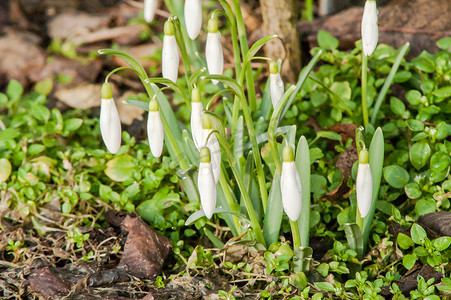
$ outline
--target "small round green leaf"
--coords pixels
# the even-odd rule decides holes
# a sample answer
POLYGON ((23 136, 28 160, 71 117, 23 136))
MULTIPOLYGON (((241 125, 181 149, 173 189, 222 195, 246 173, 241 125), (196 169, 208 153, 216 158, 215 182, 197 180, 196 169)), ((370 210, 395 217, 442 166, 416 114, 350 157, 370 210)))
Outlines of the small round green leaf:
POLYGON ((420 99, 422 96, 420 92, 416 90, 409 90, 406 94, 405 96, 407 101, 411 104, 413 105, 417 105, 420 103, 420 99))
POLYGON ((398 188, 402 188, 408 183, 409 179, 409 175, 407 171, 403 168, 397 165, 392 165, 384 168, 384 172, 383 170, 385 180, 393 187, 398 188))
POLYGON ((415 210, 416 212, 419 216, 424 215, 430 213, 432 213, 436 211, 436 202, 432 199, 423 199, 425 198, 421 199, 415 204, 415 210))
POLYGON ((425 126, 424 127, 424 123, 418 120, 410 119, 412 120, 407 120, 407 122, 406 123, 410 130, 415 131, 423 131, 425 126))
POLYGON ((434 248, 438 251, 442 251, 447 249, 451 244, 451 237, 445 236, 444 237, 440 237, 434 240, 433 241, 434 248))
POLYGON ((419 245, 422 245, 427 237, 426 231, 419 225, 415 223, 415 224, 412 225, 411 230, 411 237, 414 242, 419 245))
POLYGON ((418 170, 422 168, 428 161, 431 154, 431 149, 428 143, 423 141, 415 143, 411 148, 410 151, 410 159, 413 166, 418 170))
POLYGON ((406 109, 404 103, 400 100, 395 97, 391 97, 390 100, 390 107, 392 111, 395 115, 403 115, 406 109))
POLYGON ((0 183, 2 183, 6 181, 9 177, 11 173, 12 169, 11 163, 5 158, 1 158, 0 161, 0 183))
POLYGON ((419 198, 422 194, 422 192, 418 184, 416 183, 410 183, 405 186, 405 192, 407 196, 411 199, 415 199, 419 198))
POLYGON ((119 155, 114 158, 108 162, 105 170, 105 174, 110 178, 115 181, 121 182, 129 179, 136 165, 135 160, 132 156, 128 155, 119 155))
POLYGON ((403 249, 407 249, 415 245, 413 241, 410 237, 405 234, 401 233, 399 233, 397 237, 397 241, 400 248, 403 249))
POLYGON ((318 33, 318 38, 317 36, 319 48, 320 47, 327 50, 333 50, 338 48, 339 44, 339 43, 338 39, 333 36, 329 33, 325 31, 320 30, 318 33))
POLYGON ((403 259, 403 263, 404 267, 408 270, 412 269, 415 264, 415 263, 417 259, 416 255, 412 254, 407 254, 403 259))

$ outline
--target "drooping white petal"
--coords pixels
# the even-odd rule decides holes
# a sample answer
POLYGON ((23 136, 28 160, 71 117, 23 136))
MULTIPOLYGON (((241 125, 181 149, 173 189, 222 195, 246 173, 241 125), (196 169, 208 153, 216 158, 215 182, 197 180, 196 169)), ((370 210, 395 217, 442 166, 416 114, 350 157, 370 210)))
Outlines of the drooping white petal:
POLYGON ((202 104, 201 102, 192 102, 191 111, 191 120, 190 118, 191 130, 192 134, 194 143, 198 150, 200 150, 203 145, 202 144, 203 139, 202 134, 202 113, 203 109, 202 104))
POLYGON ((162 73, 163 77, 172 81, 176 82, 178 74, 179 61, 178 48, 176 40, 174 35, 164 35, 163 41, 162 58, 162 73))
POLYGON ((185 2, 184 13, 186 25, 187 33, 191 40, 196 39, 200 32, 202 23, 202 6, 200 0, 186 0, 185 2))
POLYGON ((100 120, 100 127, 102 138, 108 150, 109 151, 114 154, 118 152, 121 144, 121 124, 118 112, 113 98, 109 99, 101 99, 100 120))
POLYGON ((281 183, 281 190, 282 202, 285 213, 287 214, 290 220, 295 221, 299 218, 301 212, 302 206, 302 190, 300 178, 294 161, 289 162, 283 162, 282 166, 281 183))
POLYGON ((202 129, 203 134, 203 141, 202 146, 205 146, 209 148, 211 155, 211 160, 215 183, 219 181, 220 174, 221 160, 221 155, 220 146, 215 134, 211 134, 207 142, 207 139, 210 134, 213 130, 214 129, 202 129))
POLYGON ((154 18, 157 6, 157 0, 144 0, 144 20, 148 23, 152 22, 152 21, 154 18))
POLYGON ((149 111, 147 125, 147 131, 150 149, 153 156, 157 158, 161 156, 163 148, 164 142, 164 131, 160 113, 159 111, 149 111))
POLYGON ((202 208, 207 218, 209 219, 212 217, 216 204, 216 185, 212 169, 212 163, 200 163, 199 167, 198 178, 198 186, 199 192, 202 208))
POLYGON ((366 1, 365 4, 361 27, 362 43, 364 55, 369 56, 373 53, 377 45, 378 41, 378 22, 376 1, 366 1))
MULTIPOLYGON (((223 71, 224 63, 223 52, 221 43, 220 38, 221 40, 221 35, 218 31, 214 33, 207 33, 206 50, 206 58, 209 74, 214 75, 222 75, 223 71)), ((212 83, 216 85, 219 82, 216 80, 212 80, 212 83)))
POLYGON ((277 74, 270 74, 270 91, 271 99, 273 106, 273 108, 275 108, 278 102, 284 93, 284 86, 283 82, 279 73, 275 73, 277 74))
POLYGON ((356 189, 357 205, 362 218, 366 217, 371 207, 373 187, 372 176, 369 163, 362 164, 364 163, 359 163, 358 168, 356 182, 356 189))

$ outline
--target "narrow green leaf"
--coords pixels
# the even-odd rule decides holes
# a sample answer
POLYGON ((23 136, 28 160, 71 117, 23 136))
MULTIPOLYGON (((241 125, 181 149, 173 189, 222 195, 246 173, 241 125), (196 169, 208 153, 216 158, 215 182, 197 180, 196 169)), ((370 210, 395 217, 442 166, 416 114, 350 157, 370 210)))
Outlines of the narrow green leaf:
POLYGON ((128 54, 122 51, 113 49, 102 49, 97 52, 100 54, 107 54, 116 56, 120 58, 126 62, 129 66, 135 70, 141 79, 142 80, 143 80, 148 77, 146 72, 140 63, 131 56, 128 54))
MULTIPOLYGON (((230 214, 235 215, 242 219, 244 222, 249 223, 250 223, 250 221, 240 214, 223 208, 220 208, 216 207, 213 214, 230 214)), ((205 215, 203 211, 204 210, 199 210, 188 217, 188 218, 185 222, 185 226, 191 225, 192 224, 205 215)))
POLYGON ((295 163, 300 176, 302 191, 302 208, 300 217, 297 222, 300 234, 301 245, 308 248, 309 244, 310 214, 310 186, 311 176, 310 153, 308 143, 305 137, 301 136, 298 142, 296 153, 295 163))
POLYGON ((349 247, 353 250, 357 252, 357 255, 360 260, 363 257, 364 251, 363 245, 364 246, 362 234, 360 228, 357 224, 353 223, 346 223, 344 226, 346 236, 349 247))
POLYGON ((191 135, 187 130, 183 130, 182 134, 184 143, 184 148, 186 152, 188 158, 192 165, 197 166, 198 166, 200 162, 199 153, 191 137, 191 135))
POLYGON ((216 248, 220 249, 224 249, 225 246, 219 238, 214 235, 211 231, 206 228, 204 228, 204 232, 206 235, 210 240, 216 248))
POLYGON ((363 220, 363 228, 362 233, 364 246, 363 247, 364 250, 366 247, 366 243, 368 239, 373 218, 375 210, 382 174, 383 165, 384 161, 384 140, 383 133, 380 127, 378 127, 374 134, 369 148, 370 164, 371 171, 373 183, 373 194, 371 207, 369 212, 367 216, 363 220))
POLYGON ((280 174, 276 172, 274 175, 268 199, 268 205, 266 213, 264 220, 263 229, 263 233, 266 243, 268 246, 278 241, 279 234, 283 216, 283 209, 281 197, 280 184, 280 174))
MULTIPOLYGON (((283 117, 288 110, 294 100, 308 76, 309 76, 309 74, 320 58, 320 57, 323 52, 320 48, 310 61, 308 65, 300 72, 299 77, 299 78, 296 84, 295 89, 288 100, 281 113, 279 119, 283 119, 283 117)), ((279 103, 281 102, 280 100, 279 103)))
POLYGON ((389 74, 385 80, 384 84, 376 100, 371 118, 371 124, 375 125, 376 117, 381 105, 384 100, 389 88, 391 85, 401 62, 404 57, 408 51, 410 47, 410 43, 408 41, 400 50, 390 71, 389 74))
POLYGON ((128 99, 123 101, 126 103, 137 107, 138 107, 146 111, 149 111, 149 103, 144 101, 138 100, 128 99))
POLYGON ((234 137, 234 151, 235 159, 238 161, 242 156, 243 158, 243 142, 244 128, 243 117, 242 115, 238 118, 234 137))

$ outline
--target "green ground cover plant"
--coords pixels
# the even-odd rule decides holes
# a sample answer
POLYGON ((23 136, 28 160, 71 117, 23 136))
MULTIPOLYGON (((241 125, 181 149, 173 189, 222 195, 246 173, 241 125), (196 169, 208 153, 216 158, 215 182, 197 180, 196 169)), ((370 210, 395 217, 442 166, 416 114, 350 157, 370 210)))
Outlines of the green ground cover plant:
MULTIPOLYGON (((2 217, 17 222, 29 222, 41 236, 51 231, 45 212, 50 205, 57 205, 66 219, 62 227, 74 247, 83 249, 90 233, 79 228, 104 226, 102 213, 107 209, 135 211, 154 228, 170 238, 175 250, 176 261, 156 284, 162 287, 171 280, 169 273, 204 274, 217 268, 230 280, 238 277, 245 283, 217 293, 221 299, 232 299, 239 296, 237 289, 244 287, 257 290, 260 298, 321 299, 403 299, 407 296, 398 284, 415 268, 430 266, 437 278, 416 277, 417 287, 406 294, 415 299, 438 299, 447 295, 451 289, 449 262, 451 237, 430 235, 417 221, 420 216, 442 211, 449 212, 451 189, 451 150, 449 117, 451 112, 451 37, 437 41, 440 51, 433 54, 424 52, 412 60, 406 60, 409 43, 397 50, 381 43, 370 56, 364 56, 361 42, 350 52, 338 51, 338 40, 326 32, 318 32, 318 47, 312 50, 310 63, 303 69, 296 84, 287 84, 278 101, 271 99, 271 81, 261 82, 256 79, 261 70, 251 70, 250 61, 269 59, 257 56, 262 46, 276 36, 265 37, 248 48, 238 1, 219 1, 223 9, 211 12, 209 33, 227 32, 231 35, 234 53, 234 69, 214 74, 200 55, 190 55, 200 49, 200 42, 188 40, 181 7, 168 5, 173 15, 165 25, 165 35, 174 37, 182 55, 185 74, 176 80, 148 76, 138 61, 124 52, 111 49, 99 50, 100 54, 117 55, 131 66, 115 69, 110 74, 128 69, 136 73, 147 92, 145 101, 132 99, 127 102, 159 115, 164 132, 163 156, 155 158, 149 148, 154 142, 150 132, 148 141, 137 141, 125 131, 121 132, 122 144, 112 155, 100 143, 99 119, 79 110, 62 112, 46 107, 46 95, 40 89, 25 96, 21 85, 14 80, 9 83, 5 94, 0 94, 0 110, 7 112, 0 118, 0 189, 2 193, 2 217), (372 176, 371 195, 367 215, 361 215, 356 185, 359 165, 369 164, 372 176), (233 246, 256 252, 264 267, 259 273, 250 261, 229 261, 226 252, 233 246), (204 110, 200 119, 204 143, 196 146, 191 111, 199 99, 204 110), (291 185, 301 184, 298 190, 284 191, 285 169, 291 163, 300 180, 291 181, 291 185), (207 165, 212 188, 203 194, 203 183, 199 174, 203 163, 207 165), (301 207, 297 216, 292 217, 290 209, 298 209, 284 194, 296 195, 301 207), (346 153, 347 168, 343 169, 338 162, 346 153), (319 247, 311 245, 316 237, 326 242, 319 247), (400 226, 400 232, 392 232, 393 223, 400 226), (172 100, 177 103, 177 112, 171 107, 172 100), (261 276, 274 279, 270 285, 261 276), (219 148, 219 164, 213 165, 218 153, 219 148), (336 194, 341 187, 346 192, 336 194)), ((9 239, 7 251, 14 261, 27 254, 23 242, 9 239)), ((112 99, 107 75, 101 99, 112 99)), ((90 255, 85 250, 82 257, 89 259, 90 255)))

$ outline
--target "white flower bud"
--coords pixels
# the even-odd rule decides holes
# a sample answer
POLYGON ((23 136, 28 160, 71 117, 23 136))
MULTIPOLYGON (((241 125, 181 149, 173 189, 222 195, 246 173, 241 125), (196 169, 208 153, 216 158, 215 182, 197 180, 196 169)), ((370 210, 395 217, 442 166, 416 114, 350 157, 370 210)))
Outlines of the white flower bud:
POLYGON ((148 23, 152 22, 152 21, 154 18, 157 6, 157 0, 144 0, 144 20, 148 23))
POLYGON ((279 73, 277 64, 275 62, 271 62, 270 67, 270 78, 269 76, 270 84, 270 91, 271 99, 274 109, 277 105, 277 104, 283 95, 284 93, 284 84, 279 73))
POLYGON ((378 41, 378 22, 376 1, 372 0, 367 0, 365 3, 364 12, 363 14, 361 26, 362 44, 364 55, 369 56, 373 53, 377 45, 378 41))
POLYGON ((284 148, 283 154, 284 160, 282 164, 281 185, 281 190, 282 202, 284 210, 287 215, 291 221, 297 221, 300 215, 302 207, 302 190, 300 178, 296 165, 293 159, 293 151, 289 145, 284 148))
POLYGON ((193 94, 192 98, 191 107, 191 117, 190 121, 193 140, 197 149, 200 151, 203 145, 202 121, 203 108, 200 98, 199 90, 196 88, 194 88, 192 94, 193 94))
POLYGON ((178 46, 174 34, 174 25, 169 21, 167 21, 164 26, 163 48, 162 51, 162 73, 163 77, 172 81, 175 82, 177 81, 179 62, 178 46))
POLYGON ((163 150, 164 140, 164 132, 163 125, 158 107, 158 104, 156 100, 152 100, 149 105, 149 109, 147 125, 147 131, 150 149, 153 156, 157 158, 161 156, 163 150))
MULTIPOLYGON (((209 74, 214 75, 222 75, 223 71, 224 63, 223 52, 221 43, 220 38, 221 40, 221 35, 218 30, 217 25, 217 21, 214 19, 210 19, 208 22, 208 31, 206 45, 206 58, 209 74)), ((212 80, 212 83, 216 85, 219 82, 216 80, 212 80)))
POLYGON ((200 0, 186 0, 184 8, 184 14, 187 32, 191 40, 195 40, 199 34, 201 29, 202 21, 202 6, 200 0))
POLYGON ((109 151, 114 154, 118 152, 121 144, 121 124, 119 116, 112 94, 111 87, 109 83, 105 83, 102 87, 102 95, 100 113, 100 127, 102 138, 108 150, 109 151))
POLYGON ((202 134, 202 147, 206 147, 210 150, 211 156, 211 160, 215 183, 219 182, 221 163, 221 155, 220 146, 216 136, 214 133, 210 135, 213 130, 210 118, 208 115, 204 114, 202 118, 202 127, 203 125, 202 134), (207 140, 208 137, 208 142, 207 140))
POLYGON ((369 159, 368 151, 364 148, 359 155, 359 161, 357 173, 356 184, 356 190, 357 204, 361 217, 363 218, 367 216, 370 210, 372 202, 373 185, 372 176, 368 159, 369 159))
POLYGON ((198 177, 198 187, 202 208, 207 218, 209 219, 212 217, 216 204, 216 184, 214 178, 210 156, 210 152, 207 147, 202 148, 200 153, 201 161, 199 166, 198 177))

